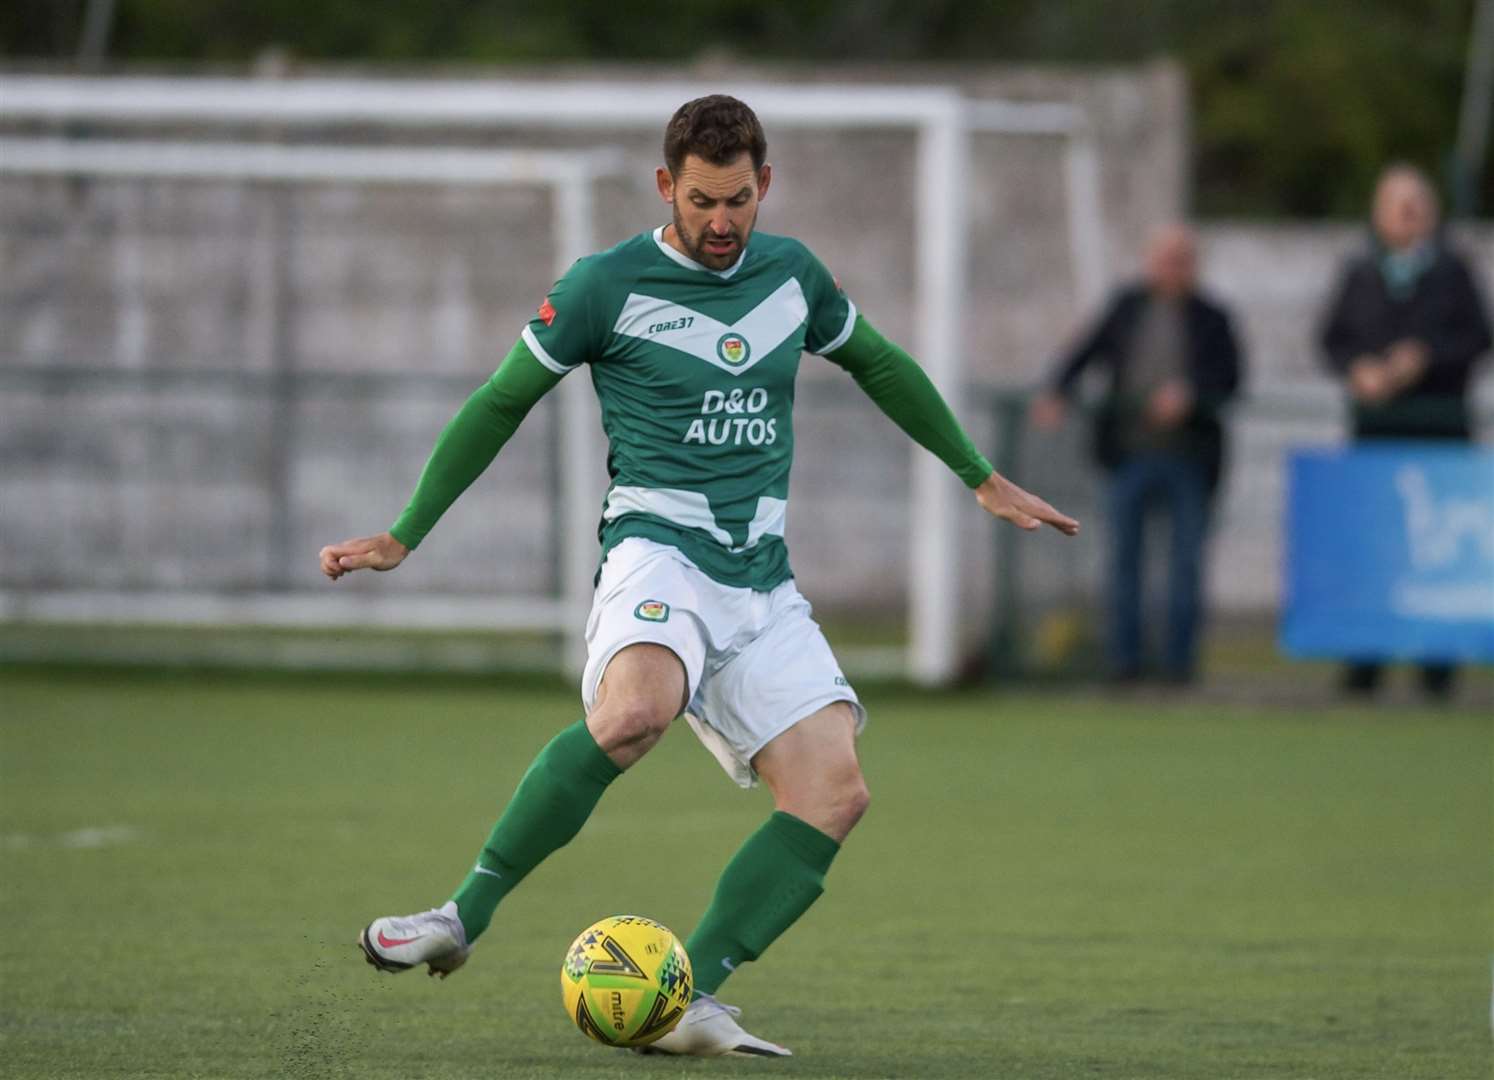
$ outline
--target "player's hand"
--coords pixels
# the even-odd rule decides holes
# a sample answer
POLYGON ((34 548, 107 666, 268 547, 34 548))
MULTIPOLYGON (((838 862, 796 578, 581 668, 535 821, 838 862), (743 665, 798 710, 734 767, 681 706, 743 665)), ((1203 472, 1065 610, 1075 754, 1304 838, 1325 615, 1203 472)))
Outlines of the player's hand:
POLYGON ((1386 400, 1393 392, 1390 376, 1385 364, 1377 358, 1369 357, 1361 357, 1352 364, 1349 373, 1349 384, 1353 396, 1360 401, 1369 404, 1377 404, 1386 400))
POLYGON ((397 568, 410 550, 387 531, 376 536, 354 539, 323 547, 320 552, 320 564, 322 572, 334 582, 346 573, 360 569, 386 571, 397 568))
POLYGON ((1069 536, 1077 535, 1079 528, 1078 521, 1059 512, 1042 499, 1027 492, 994 472, 974 490, 976 499, 985 510, 994 516, 1011 522, 1020 528, 1030 531, 1046 524, 1069 536))
POLYGON ((1152 392, 1147 403, 1147 419, 1153 428, 1159 430, 1169 430, 1177 427, 1192 413, 1194 402, 1193 393, 1186 383, 1179 379, 1170 379, 1158 385, 1152 392))
POLYGON ((1054 431, 1061 427, 1066 417, 1067 407, 1063 397, 1055 393, 1047 392, 1034 398, 1029 407, 1029 423, 1037 430, 1048 432, 1054 431))

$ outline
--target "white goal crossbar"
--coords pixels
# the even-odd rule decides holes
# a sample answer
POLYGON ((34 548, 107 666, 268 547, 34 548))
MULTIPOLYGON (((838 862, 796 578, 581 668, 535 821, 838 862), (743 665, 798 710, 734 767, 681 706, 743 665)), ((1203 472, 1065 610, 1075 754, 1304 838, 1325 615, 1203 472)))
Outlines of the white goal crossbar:
POLYGON ((526 184, 559 187, 571 184, 589 184, 601 176, 617 174, 621 159, 614 151, 477 150, 464 148, 421 148, 417 153, 405 148, 304 146, 212 141, 178 142, 0 136, 0 174, 63 175, 156 179, 269 181, 273 182, 444 185, 526 184))
MULTIPOLYGON (((1106 264, 1100 216, 1097 156, 1084 111, 1068 104, 971 101, 954 87, 767 83, 439 81, 308 79, 284 80, 0 76, 0 122, 202 123, 285 127, 354 124, 388 129, 451 130, 491 127, 541 131, 659 129, 681 102, 711 92, 729 92, 750 103, 770 128, 870 128, 911 130, 917 136, 915 302, 919 312, 917 354, 932 381, 957 402, 964 368, 962 330, 966 291, 968 172, 971 135, 980 131, 1066 139, 1065 177, 1068 193, 1070 250, 1081 304, 1094 301, 1103 285, 1106 264)), ((949 681, 958 665, 958 601, 954 517, 961 502, 959 485, 933 457, 914 448, 910 515, 909 628, 908 675, 925 684, 949 681)), ((559 269, 588 249, 591 185, 574 178, 556 181, 559 269)), ((566 515, 565 607, 582 606, 590 587, 594 522, 574 522, 566 515)), ((566 502, 587 492, 585 457, 596 435, 585 424, 564 423, 566 502)), ((572 417, 573 397, 588 394, 581 380, 565 380, 564 416, 572 417)), ((455 169, 477 151, 446 150, 446 166, 455 169)), ((242 164, 266 169, 273 159, 245 150, 242 164)), ((316 157, 279 159, 286 168, 311 169, 316 157)), ((322 148, 315 153, 364 155, 400 152, 322 148)), ((31 148, 32 155, 72 153, 53 146, 31 148)), ((408 160, 430 159, 432 150, 405 150, 408 160)), ((370 168, 371 157, 346 158, 342 163, 370 168)), ((0 146, 0 169, 10 155, 0 146)), ((531 163, 544 155, 520 154, 531 163)), ((304 148, 276 148, 292 155, 304 148)))

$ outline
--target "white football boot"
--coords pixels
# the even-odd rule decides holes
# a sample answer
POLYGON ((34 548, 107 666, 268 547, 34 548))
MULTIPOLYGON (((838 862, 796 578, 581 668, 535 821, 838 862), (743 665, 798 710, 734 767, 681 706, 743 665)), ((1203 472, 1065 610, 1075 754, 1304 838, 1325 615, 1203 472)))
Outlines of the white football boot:
POLYGON ((702 994, 691 1003, 677 1025, 667 1034, 647 1046, 639 1048, 641 1052, 710 1057, 726 1055, 775 1057, 793 1055, 790 1050, 747 1033, 736 1021, 741 1009, 720 1002, 710 995, 702 994))
POLYGON ((454 902, 449 901, 440 908, 404 917, 383 917, 376 919, 359 933, 358 944, 368 962, 379 970, 395 973, 407 970, 421 963, 428 964, 430 975, 444 978, 463 964, 471 952, 454 902))

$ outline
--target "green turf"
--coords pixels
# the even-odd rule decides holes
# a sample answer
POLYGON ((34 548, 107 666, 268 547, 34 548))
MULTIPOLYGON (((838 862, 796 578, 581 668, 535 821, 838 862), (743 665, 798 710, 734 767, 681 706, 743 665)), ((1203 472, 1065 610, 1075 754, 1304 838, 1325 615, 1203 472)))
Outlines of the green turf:
POLYGON ((578 712, 574 691, 541 683, 46 671, 0 672, 0 1074, 18 1077, 662 1077, 1359 1078, 1452 1080, 1490 1076, 1491 748, 1494 720, 1471 712, 1279 711, 1057 697, 929 696, 872 688, 864 755, 873 808, 831 872, 826 897, 768 955, 725 986, 752 1029, 793 1046, 799 1056, 784 1062, 647 1060, 590 1045, 561 1013, 558 968, 572 934, 602 914, 641 911, 687 933, 708 898, 717 869, 770 808, 764 793, 740 794, 682 726, 610 792, 584 833, 507 901, 469 967, 447 982, 374 975, 351 946, 363 920, 440 901, 461 875, 534 749, 578 712))

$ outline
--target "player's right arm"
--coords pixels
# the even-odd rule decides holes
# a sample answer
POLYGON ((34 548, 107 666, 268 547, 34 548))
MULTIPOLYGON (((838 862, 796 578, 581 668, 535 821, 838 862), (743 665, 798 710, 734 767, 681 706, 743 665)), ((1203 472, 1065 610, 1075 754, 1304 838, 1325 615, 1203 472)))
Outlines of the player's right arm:
POLYGON ((595 313, 595 283, 599 271, 596 257, 580 259, 555 285, 496 372, 471 397, 441 433, 408 505, 388 532, 323 547, 319 557, 323 574, 334 580, 355 569, 392 570, 423 540, 448 508, 487 468, 530 410, 568 372, 596 355, 603 339, 595 313))
POLYGON ((563 377, 539 361, 524 339, 517 342, 492 377, 475 392, 441 432, 410 501, 388 532, 323 547, 320 554, 321 571, 333 581, 355 569, 393 570, 421 542, 442 515, 484 471, 520 425, 527 413, 563 377))

